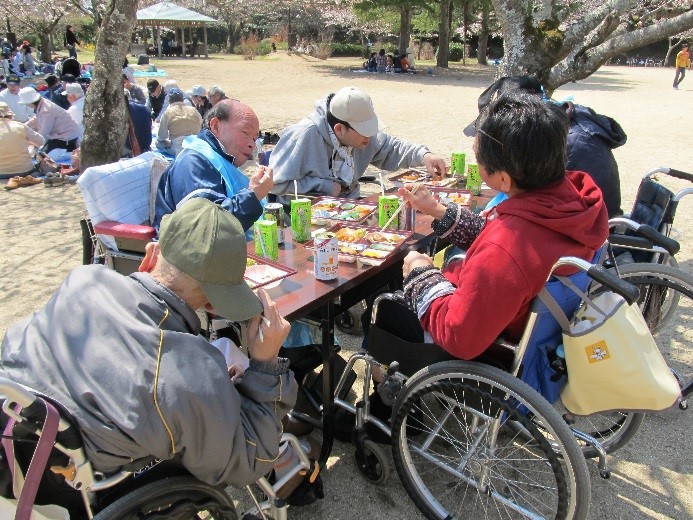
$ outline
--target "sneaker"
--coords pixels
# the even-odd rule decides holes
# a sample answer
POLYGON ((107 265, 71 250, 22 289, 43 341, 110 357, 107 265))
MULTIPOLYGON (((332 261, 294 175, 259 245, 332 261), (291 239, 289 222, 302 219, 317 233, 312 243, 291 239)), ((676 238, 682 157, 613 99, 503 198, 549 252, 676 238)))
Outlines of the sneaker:
POLYGON ((52 185, 53 187, 64 184, 68 183, 68 179, 56 172, 53 176, 52 185))
POLYGON ((44 178, 43 183, 44 183, 44 187, 52 187, 53 185, 53 173, 47 173, 44 178))
POLYGON ((19 176, 15 176, 15 177, 10 178, 7 182, 4 187, 7 190, 12 190, 16 189, 20 186, 19 181, 20 177, 19 176))

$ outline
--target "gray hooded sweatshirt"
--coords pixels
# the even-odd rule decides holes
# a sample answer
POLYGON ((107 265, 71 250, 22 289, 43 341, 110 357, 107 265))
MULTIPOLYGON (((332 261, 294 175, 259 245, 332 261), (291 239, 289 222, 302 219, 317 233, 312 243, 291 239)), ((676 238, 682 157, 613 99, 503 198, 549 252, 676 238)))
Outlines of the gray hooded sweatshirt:
POLYGON ((109 474, 133 460, 153 456, 164 460, 180 454, 183 465, 196 477, 211 484, 247 485, 268 472, 277 456, 282 429, 280 421, 296 400, 297 386, 286 360, 275 362, 252 361, 238 386, 231 383, 223 354, 200 335, 200 322, 194 310, 148 274, 138 273, 125 277, 104 266, 82 266, 72 272, 44 308, 31 317, 9 328, 2 344, 0 375, 30 387, 58 402, 71 413, 81 431, 87 455, 96 470, 109 474))
POLYGON ((357 198, 360 194, 358 181, 364 173, 369 165, 391 171, 406 167, 423 166, 423 156, 430 151, 426 146, 412 144, 382 132, 373 137, 365 148, 353 150, 354 170, 353 179, 348 183, 341 179, 331 170, 335 149, 329 135, 330 129, 327 121, 326 108, 326 100, 316 101, 314 112, 296 124, 286 128, 272 152, 269 165, 273 168, 274 186, 271 191, 279 196, 280 202, 288 202, 282 195, 294 193, 294 179, 298 184, 298 193, 314 192, 331 195, 333 183, 338 182, 342 187, 342 196, 357 198))

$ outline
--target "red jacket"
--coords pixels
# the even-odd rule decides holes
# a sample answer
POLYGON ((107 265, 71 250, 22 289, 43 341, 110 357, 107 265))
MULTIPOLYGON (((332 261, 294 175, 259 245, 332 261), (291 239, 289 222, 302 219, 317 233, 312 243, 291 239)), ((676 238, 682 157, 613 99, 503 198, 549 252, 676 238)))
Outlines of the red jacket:
POLYGON ((545 284, 551 268, 559 257, 568 255, 590 260, 606 240, 608 232, 607 211, 599 189, 586 173, 568 171, 564 180, 552 186, 512 197, 496 206, 497 218, 488 222, 468 251, 464 261, 450 264, 442 273, 456 288, 455 293, 435 299, 421 320, 423 328, 429 332, 436 343, 455 356, 464 359, 472 359, 484 352, 502 332, 511 341, 518 341, 523 331, 531 302, 545 284))

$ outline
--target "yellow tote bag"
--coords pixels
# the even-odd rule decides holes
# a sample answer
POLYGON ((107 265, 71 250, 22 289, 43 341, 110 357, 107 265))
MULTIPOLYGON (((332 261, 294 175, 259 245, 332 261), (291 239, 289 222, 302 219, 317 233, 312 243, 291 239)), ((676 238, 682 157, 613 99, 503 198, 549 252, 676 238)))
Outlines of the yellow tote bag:
POLYGON ((591 299, 578 310, 570 324, 570 331, 563 331, 563 338, 568 380, 561 394, 562 403, 571 412, 577 415, 587 415, 614 410, 631 411, 660 411, 675 405, 681 397, 680 386, 662 356, 637 305, 629 305, 618 293, 606 292, 591 299))

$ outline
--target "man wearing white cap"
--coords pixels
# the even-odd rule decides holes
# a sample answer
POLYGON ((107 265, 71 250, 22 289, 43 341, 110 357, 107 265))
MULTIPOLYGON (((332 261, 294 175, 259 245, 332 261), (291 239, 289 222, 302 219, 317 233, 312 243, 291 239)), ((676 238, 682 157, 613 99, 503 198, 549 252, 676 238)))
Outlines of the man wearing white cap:
POLYGON ((270 165, 274 172, 274 187, 271 191, 279 196, 280 201, 285 201, 281 196, 294 191, 294 181, 297 181, 299 193, 315 192, 327 195, 355 198, 359 196, 359 179, 369 165, 392 171, 405 167, 425 166, 429 173, 439 176, 445 173, 444 161, 431 153, 427 147, 406 142, 382 132, 382 126, 375 112, 371 98, 365 91, 356 87, 346 87, 316 103, 314 112, 300 122, 285 129, 270 158, 270 165))
POLYGON ((30 87, 24 87, 19 92, 19 103, 33 109, 36 114, 25 124, 46 138, 46 143, 43 150, 46 154, 54 149, 64 149, 69 152, 77 148, 79 139, 83 133, 79 124, 62 108, 47 99, 43 98, 37 91, 30 87))
POLYGON ((83 121, 84 101, 85 103, 84 95, 84 91, 79 83, 68 83, 65 87, 65 91, 61 94, 67 97, 67 101, 71 104, 67 111, 74 120, 79 124, 82 129, 82 134, 84 128, 83 121))

